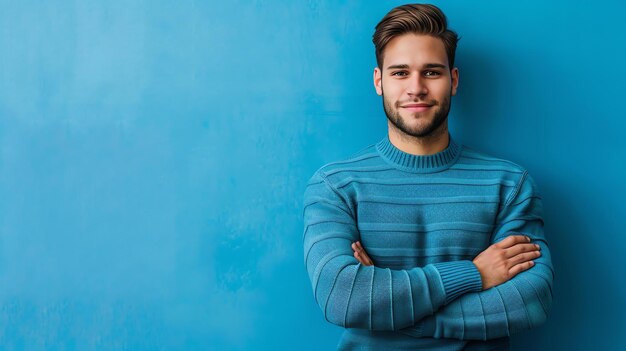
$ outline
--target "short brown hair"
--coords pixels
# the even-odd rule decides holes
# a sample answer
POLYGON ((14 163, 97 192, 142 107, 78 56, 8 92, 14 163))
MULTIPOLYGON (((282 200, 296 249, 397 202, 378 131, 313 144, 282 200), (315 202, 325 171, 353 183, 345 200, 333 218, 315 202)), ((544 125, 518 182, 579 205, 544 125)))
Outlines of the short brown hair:
POLYGON ((386 46, 393 38, 407 33, 411 33, 429 35, 441 39, 443 42, 447 53, 450 70, 454 65, 455 53, 458 40, 458 35, 453 31, 447 28, 447 20, 445 15, 438 7, 428 4, 407 4, 392 9, 377 25, 373 37, 373 41, 376 51, 376 58, 378 67, 382 70, 383 58, 384 50, 386 46))

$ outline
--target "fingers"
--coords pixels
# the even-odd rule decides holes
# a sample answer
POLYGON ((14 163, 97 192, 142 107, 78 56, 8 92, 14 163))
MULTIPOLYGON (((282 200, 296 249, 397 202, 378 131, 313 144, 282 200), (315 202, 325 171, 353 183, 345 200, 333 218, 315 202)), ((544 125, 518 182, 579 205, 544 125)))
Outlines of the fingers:
POLYGON ((351 247, 355 254, 358 254, 360 251, 359 247, 357 246, 357 242, 353 242, 351 245, 351 247))
POLYGON ((536 244, 517 244, 507 249, 505 249, 505 257, 510 258, 526 252, 538 251, 540 250, 540 246, 536 244))
POLYGON ((495 245, 503 249, 506 249, 520 243, 528 243, 530 242, 530 238, 524 235, 512 235, 507 237, 495 245))
POLYGON ((355 253, 355 257, 361 264, 365 266, 369 266, 373 265, 371 261, 366 257, 364 257, 358 253, 355 253))
POLYGON ((530 251, 532 252, 527 252, 521 253, 509 259, 509 265, 512 267, 519 264, 538 258, 542 254, 538 251, 530 251))
POLYGON ((357 251, 354 252, 354 257, 363 265, 367 266, 372 265, 369 259, 366 255, 364 255, 357 251))
POLYGON ((522 272, 527 270, 534 266, 534 262, 532 261, 528 261, 516 265, 512 267, 509 271, 509 278, 511 278, 522 272))
POLYGON ((363 248, 359 240, 358 242, 353 242, 351 246, 354 252, 354 256, 361 264, 369 266, 374 264, 363 248))
POLYGON ((356 242, 354 243, 352 243, 351 247, 354 252, 353 253, 354 257, 362 264, 364 264, 363 260, 360 255, 358 247, 356 246, 356 242))
POLYGON ((362 246, 363 245, 359 242, 361 241, 357 241, 357 245, 359 249, 359 255, 363 258, 364 262, 364 265, 373 265, 373 262, 362 246))

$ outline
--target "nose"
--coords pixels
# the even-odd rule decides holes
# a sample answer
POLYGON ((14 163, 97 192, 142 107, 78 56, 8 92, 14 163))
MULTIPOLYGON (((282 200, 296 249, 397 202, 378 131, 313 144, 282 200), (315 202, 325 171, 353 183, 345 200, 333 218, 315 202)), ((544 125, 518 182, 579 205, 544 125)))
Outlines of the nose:
POLYGON ((407 88, 407 93, 411 96, 423 96, 427 94, 428 92, 427 86, 420 75, 416 75, 416 76, 410 78, 409 80, 409 84, 407 88))

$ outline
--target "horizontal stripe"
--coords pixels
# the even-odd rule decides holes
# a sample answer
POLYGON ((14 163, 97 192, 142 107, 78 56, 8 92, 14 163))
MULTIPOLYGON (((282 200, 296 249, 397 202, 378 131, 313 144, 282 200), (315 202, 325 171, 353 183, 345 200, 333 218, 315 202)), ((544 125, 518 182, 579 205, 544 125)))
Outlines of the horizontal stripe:
POLYGON ((438 204, 461 203, 499 203, 499 196, 463 196, 441 197, 411 197, 403 198, 388 196, 381 196, 371 195, 369 196, 363 196, 359 198, 359 202, 381 203, 403 205, 425 205, 438 204))
POLYGON ((495 179, 478 179, 456 178, 426 178, 422 177, 386 178, 374 178, 354 177, 350 176, 346 177, 336 184, 336 188, 342 188, 351 183, 390 185, 415 185, 419 186, 438 185, 452 185, 475 186, 490 186, 503 185, 511 187, 516 185, 516 182, 494 178, 495 179))
POLYGON ((508 168, 502 168, 502 166, 482 164, 457 163, 449 169, 456 170, 461 170, 484 171, 492 171, 507 172, 509 173, 520 174, 524 172, 518 169, 508 168))
POLYGON ((306 228, 308 229, 309 228, 320 224, 331 223, 341 224, 353 227, 356 227, 356 223, 352 222, 344 221, 343 218, 321 217, 314 220, 307 220, 306 228))
POLYGON ((395 170, 396 169, 386 164, 382 165, 357 167, 352 167, 336 168, 332 170, 327 171, 324 173, 328 176, 334 175, 338 173, 345 172, 379 172, 384 171, 395 170))
POLYGON ((364 231, 416 232, 431 232, 445 230, 457 230, 481 232, 488 232, 493 229, 493 225, 482 223, 462 222, 441 222, 424 224, 410 223, 386 223, 382 222, 370 223, 358 223, 359 230, 364 231))
POLYGON ((304 208, 305 210, 310 206, 318 204, 326 204, 334 207, 350 216, 351 216, 351 214, 348 209, 342 206, 342 203, 319 196, 311 196, 308 201, 304 204, 304 208))
POLYGON ((495 158, 491 157, 485 157, 473 152, 466 152, 461 155, 460 159, 464 159, 477 160, 489 162, 499 162, 505 164, 507 164, 513 166, 513 169, 519 169, 519 166, 513 162, 502 159, 495 158))
POLYGON ((430 257, 442 255, 470 255, 481 251, 485 248, 477 247, 456 247, 452 246, 448 247, 440 246, 439 247, 423 248, 400 248, 396 247, 392 248, 386 248, 368 247, 367 252, 370 256, 401 257, 430 257))
POLYGON ((509 206, 519 206, 519 205, 532 199, 537 199, 542 200, 541 196, 531 196, 526 198, 522 200, 509 206))
MULTIPOLYGON (((418 262, 423 262, 422 266, 434 262, 440 262, 442 257, 448 257, 446 258, 454 257, 455 260, 473 260, 477 255, 473 251, 472 253, 461 255, 453 253, 442 253, 431 256, 414 257, 402 256, 377 256, 369 253, 370 258, 374 260, 376 266, 381 266, 382 263, 384 263, 386 268, 392 268, 387 265, 406 265, 407 263, 418 262), (435 257, 438 260, 434 260, 435 257)), ((418 265, 412 265, 408 268, 416 267, 418 265)), ((448 259, 443 261, 449 261, 448 259)))

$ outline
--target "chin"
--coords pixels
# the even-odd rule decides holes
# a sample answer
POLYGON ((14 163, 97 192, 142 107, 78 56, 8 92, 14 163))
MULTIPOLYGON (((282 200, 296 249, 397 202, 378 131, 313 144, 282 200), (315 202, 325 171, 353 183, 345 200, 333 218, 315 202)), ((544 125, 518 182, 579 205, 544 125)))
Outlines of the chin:
MULTIPOLYGON (((408 127, 409 130, 414 131, 421 132, 427 130, 431 127, 432 123, 405 123, 405 126, 408 127)), ((432 121, 427 121, 430 122, 432 121)))
POLYGON ((408 122, 408 121, 415 120, 420 119, 418 120, 423 120, 425 119, 429 121, 432 121, 434 117, 433 116, 432 114, 415 113, 403 118, 405 119, 404 120, 408 122))

